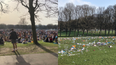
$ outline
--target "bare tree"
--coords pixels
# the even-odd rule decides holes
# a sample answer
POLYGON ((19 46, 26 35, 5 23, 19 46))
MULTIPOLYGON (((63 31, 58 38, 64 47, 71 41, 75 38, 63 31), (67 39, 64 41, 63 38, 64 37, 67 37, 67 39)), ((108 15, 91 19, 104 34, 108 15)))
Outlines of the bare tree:
POLYGON ((66 35, 67 36, 68 24, 67 25, 68 21, 67 18, 68 20, 68 15, 66 7, 65 9, 64 7, 63 11, 65 24, 64 23, 65 27, 66 35))
MULTIPOLYGON (((83 36, 86 29, 87 33, 88 36, 88 31, 91 30, 93 31, 94 28, 96 30, 95 33, 97 30, 97 29, 101 31, 98 31, 100 36, 102 32, 102 30, 106 29, 105 30, 105 36, 106 34, 107 29, 108 31, 108 36, 110 33, 111 28, 112 30, 112 34, 114 29, 115 29, 115 36, 116 34, 116 5, 112 6, 110 6, 106 9, 103 7, 99 7, 97 10, 96 7, 87 5, 77 5, 74 9, 73 6, 70 6, 68 2, 67 4, 63 9, 62 7, 63 11, 63 17, 59 16, 60 21, 61 19, 65 19, 64 22, 65 20, 64 26, 66 30, 66 37, 67 35, 68 30, 67 32, 68 29, 69 31, 69 37, 70 35, 70 31, 72 30, 76 31, 74 33, 74 37, 77 29, 78 29, 77 35, 79 34, 79 30, 82 30, 83 32, 83 36), (74 13, 73 11, 74 10, 74 13)), ((93 35, 93 34, 94 33, 90 34, 93 35)))
POLYGON ((63 7, 59 7, 58 14, 58 24, 60 31, 60 37, 61 35, 62 28, 63 20, 63 7))
POLYGON ((81 16, 81 6, 77 5, 75 8, 75 17, 76 23, 77 33, 77 37, 79 34, 79 26, 80 20, 79 19, 81 16))
MULTIPOLYGON (((28 11, 30 15, 30 19, 32 27, 33 36, 33 40, 35 44, 38 44, 37 40, 36 31, 35 22, 35 18, 38 18, 40 16, 36 14, 39 12, 41 12, 45 11, 47 15, 47 17, 54 16, 56 15, 53 15, 58 13, 58 7, 57 9, 58 1, 59 0, 14 0, 17 1, 19 5, 19 3, 22 4, 27 10, 28 8, 28 11)), ((16 9, 18 6, 17 4, 17 6, 16 9)))
POLYGON ((90 15, 89 10, 89 5, 82 5, 81 12, 81 14, 83 18, 82 19, 82 23, 81 21, 82 25, 82 27, 81 25, 83 32, 83 36, 86 28, 88 33, 88 27, 89 21, 87 20, 87 16, 89 16, 90 15))
POLYGON ((113 24, 112 26, 113 22, 113 18, 114 10, 113 6, 108 6, 106 10, 108 15, 108 22, 106 22, 110 25, 107 25, 108 29, 108 36, 110 33, 110 29, 112 29, 113 24))
MULTIPOLYGON (((88 31, 91 29, 95 28, 95 24, 93 23, 95 23, 93 14, 94 16, 96 8, 96 7, 93 6, 89 6, 88 15, 86 16, 89 16, 85 19, 87 19, 87 29, 86 27, 87 31, 87 35, 88 35, 88 31)), ((93 33, 92 34, 93 36, 93 33)))
POLYGON ((28 23, 25 18, 21 18, 18 24, 21 25, 27 25, 28 23))
POLYGON ((116 5, 113 6, 114 10, 114 16, 113 14, 114 18, 113 17, 114 21, 113 23, 114 23, 115 35, 116 37, 116 5))
POLYGON ((97 20, 98 25, 97 23, 99 29, 100 29, 99 35, 101 35, 101 32, 103 24, 104 18, 103 20, 104 16, 103 18, 103 13, 105 8, 103 7, 99 7, 97 11, 98 16, 97 17, 98 22, 97 20))
POLYGON ((64 12, 67 12, 68 22, 69 33, 69 37, 71 33, 71 28, 72 26, 70 24, 72 19, 73 21, 75 17, 74 16, 75 7, 73 3, 67 3, 65 7, 66 11, 64 12))
POLYGON ((0 1, 0 11, 4 13, 6 13, 8 8, 8 4, 4 3, 4 1, 0 1))

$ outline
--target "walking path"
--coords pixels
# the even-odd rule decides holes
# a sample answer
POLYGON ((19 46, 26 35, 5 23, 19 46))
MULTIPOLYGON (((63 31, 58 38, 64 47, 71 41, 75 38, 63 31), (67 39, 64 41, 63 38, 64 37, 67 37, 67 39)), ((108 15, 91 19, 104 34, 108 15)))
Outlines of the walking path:
POLYGON ((0 56, 0 65, 58 65, 58 56, 54 56, 53 54, 49 53, 45 53, 33 54, 29 54, 21 55, 17 52, 13 52, 17 55, 4 56, 0 56))

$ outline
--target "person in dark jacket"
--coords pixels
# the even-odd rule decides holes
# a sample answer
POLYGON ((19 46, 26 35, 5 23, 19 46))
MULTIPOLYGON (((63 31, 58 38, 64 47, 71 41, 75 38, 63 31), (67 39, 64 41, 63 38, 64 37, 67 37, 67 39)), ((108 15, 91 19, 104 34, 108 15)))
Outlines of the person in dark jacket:
POLYGON ((13 53, 16 49, 17 50, 16 38, 17 40, 18 38, 17 33, 13 30, 15 29, 11 29, 10 38, 13 45, 13 53))
POLYGON ((3 37, 0 33, 0 44, 4 45, 4 42, 3 37))

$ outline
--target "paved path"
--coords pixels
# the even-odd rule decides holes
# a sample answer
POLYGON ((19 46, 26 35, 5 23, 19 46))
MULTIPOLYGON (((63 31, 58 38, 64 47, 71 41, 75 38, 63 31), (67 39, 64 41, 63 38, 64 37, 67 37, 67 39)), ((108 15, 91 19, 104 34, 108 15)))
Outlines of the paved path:
POLYGON ((54 56, 53 54, 49 53, 45 53, 33 54, 29 54, 21 55, 15 52, 13 52, 17 55, 4 56, 0 56, 0 65, 58 65, 58 56, 54 56))

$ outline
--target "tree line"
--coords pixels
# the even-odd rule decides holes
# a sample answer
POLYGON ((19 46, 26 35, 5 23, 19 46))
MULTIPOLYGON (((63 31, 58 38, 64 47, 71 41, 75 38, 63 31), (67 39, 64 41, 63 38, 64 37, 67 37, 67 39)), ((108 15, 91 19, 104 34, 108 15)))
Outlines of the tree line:
POLYGON ((71 32, 71 31, 75 31, 74 34, 76 36, 80 35, 79 34, 80 29, 83 33, 82 35, 84 35, 85 31, 87 32, 86 36, 87 34, 88 36, 88 31, 91 30, 99 30, 99 35, 101 35, 101 32, 103 29, 106 36, 106 31, 108 31, 108 36, 111 32, 110 33, 111 29, 113 33, 113 30, 115 30, 115 36, 116 34, 116 5, 110 6, 108 6, 105 10, 105 7, 98 7, 98 8, 94 6, 86 5, 87 4, 83 5, 76 5, 76 6, 72 3, 68 3, 63 7, 59 7, 58 12, 59 16, 58 14, 59 18, 58 16, 58 27, 60 34, 59 36, 61 36, 61 32, 64 30, 66 32, 66 36, 70 36, 71 32), (69 35, 68 33, 69 31, 69 35))
MULTIPOLYGON (((11 28, 18 29, 31 29, 31 25, 12 25, 0 24, 0 29, 13 29, 11 28)), ((44 25, 38 24, 40 25, 36 25, 36 29, 57 29, 58 25, 48 24, 49 25, 44 25)))

